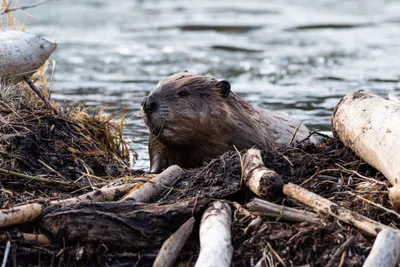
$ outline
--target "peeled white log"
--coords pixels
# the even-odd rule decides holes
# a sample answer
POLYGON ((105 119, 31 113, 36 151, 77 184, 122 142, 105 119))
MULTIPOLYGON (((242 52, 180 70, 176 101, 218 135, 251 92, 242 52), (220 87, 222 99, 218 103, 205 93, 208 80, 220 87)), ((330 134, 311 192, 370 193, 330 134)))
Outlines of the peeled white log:
POLYGON ((38 70, 46 61, 55 49, 57 45, 38 36, 19 31, 7 31, 5 32, 0 32, 0 79, 3 81, 15 83, 19 82, 23 80, 23 75, 30 76, 38 70))
POLYGON ((262 159, 260 150, 256 149, 249 149, 246 153, 243 158, 243 177, 247 185, 251 191, 261 198, 272 199, 277 195, 281 194, 283 183, 281 176, 274 171, 267 168, 265 166, 262 159))
POLYGON ((392 267, 397 266, 398 261, 400 254, 400 238, 399 234, 395 231, 390 229, 383 229, 378 235, 375 241, 371 251, 368 257, 364 263, 363 267, 376 267, 374 266, 392 267))
POLYGON ((156 259, 153 264, 153 267, 170 267, 174 266, 174 264, 179 254, 186 242, 188 238, 192 232, 195 221, 196 220, 192 217, 187 221, 173 234, 164 242, 158 254, 156 259))
POLYGON ((131 191, 128 195, 121 199, 121 201, 133 201, 145 203, 151 202, 152 200, 157 198, 167 189, 168 189, 177 178, 185 172, 177 165, 172 165, 165 170, 161 173, 144 184, 140 187, 131 191))
POLYGON ((361 158, 370 165, 379 170, 390 182, 394 186, 389 189, 389 196, 395 207, 400 207, 400 125, 400 104, 394 101, 386 100, 379 96, 369 92, 363 91, 359 91, 348 94, 337 105, 334 112, 332 120, 333 129, 344 145, 350 148, 361 158))
POLYGON ((221 201, 215 201, 207 208, 202 217, 200 228, 200 252, 195 267, 229 267, 232 259, 233 248, 231 244, 231 209, 229 205, 221 201))

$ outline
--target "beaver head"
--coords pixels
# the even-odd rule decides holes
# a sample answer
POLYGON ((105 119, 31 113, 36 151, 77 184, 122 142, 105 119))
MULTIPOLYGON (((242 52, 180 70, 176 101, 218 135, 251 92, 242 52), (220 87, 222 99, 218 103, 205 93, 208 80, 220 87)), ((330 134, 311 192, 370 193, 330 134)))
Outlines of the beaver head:
POLYGON ((225 132, 230 130, 227 122, 229 109, 227 107, 231 90, 229 82, 186 72, 181 72, 175 74, 160 81, 150 95, 144 98, 142 104, 142 115, 151 133, 164 144, 175 146, 201 145, 203 142, 210 143, 210 139, 219 139, 219 141, 226 141, 221 139, 225 132))

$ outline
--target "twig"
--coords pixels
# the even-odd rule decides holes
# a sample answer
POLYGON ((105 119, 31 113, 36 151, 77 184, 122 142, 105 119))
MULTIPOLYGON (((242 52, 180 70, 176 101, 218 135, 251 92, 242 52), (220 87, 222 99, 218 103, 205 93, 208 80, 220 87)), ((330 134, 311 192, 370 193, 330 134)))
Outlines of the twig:
POLYGON ((342 267, 345 261, 346 251, 342 251, 344 252, 342 253, 340 261, 338 267, 342 267))
POLYGON ((308 178, 299 185, 302 186, 307 183, 319 174, 319 168, 315 173, 308 178))
MULTIPOLYGON (((241 187, 242 187, 244 176, 244 161, 242 156, 240 152, 236 147, 234 144, 233 146, 237 153, 239 157, 241 169, 240 188, 241 187)), ((244 156, 246 156, 247 152, 246 152, 244 156)))
POLYGON ((395 215, 400 218, 400 214, 399 214, 396 212, 392 210, 388 209, 385 207, 381 205, 364 198, 358 195, 356 195, 356 197, 370 204, 387 212, 395 215))
POLYGON ((333 216, 342 221, 352 225, 373 236, 375 236, 383 229, 390 229, 400 234, 400 231, 395 229, 391 227, 380 223, 357 213, 344 208, 329 200, 307 190, 297 185, 295 185, 290 183, 283 186, 283 193, 288 196, 297 200, 311 207, 316 210, 333 216))
POLYGON ((49 2, 56 1, 54 0, 48 0, 34 4, 20 7, 14 8, 6 8, 1 14, 0 12, 0 16, 7 13, 16 11, 20 10, 24 10, 36 7, 49 2))
MULTIPOLYGON (((52 105, 39 89, 35 86, 31 80, 25 74, 23 77, 25 81, 29 86, 39 97, 45 104, 47 108, 51 110, 57 115, 58 113, 57 109, 54 107, 52 105)), ((53 0, 49 0, 51 1, 53 0)))
POLYGON ((21 178, 29 180, 33 180, 39 182, 41 182, 54 185, 58 185, 75 188, 80 188, 78 185, 67 182, 53 180, 36 176, 32 176, 16 172, 0 168, 0 173, 2 173, 6 175, 10 175, 21 178))
POLYGON ((319 133, 320 132, 311 131, 308 136, 300 141, 300 143, 301 143, 307 140, 313 135, 318 135, 324 138, 331 138, 331 137, 325 134, 319 133))
POLYGON ((335 264, 338 258, 344 253, 347 248, 353 244, 356 240, 355 236, 352 236, 346 240, 343 244, 339 246, 331 258, 326 266, 329 267, 337 266, 335 264))
POLYGON ((53 172, 58 176, 64 180, 65 180, 67 179, 58 172, 48 165, 41 160, 39 158, 38 161, 40 163, 46 168, 52 172, 53 172))
POLYGON ((274 255, 284 267, 286 267, 286 265, 282 259, 279 255, 272 247, 268 241, 267 244, 267 245, 274 255))
POLYGON ((382 185, 385 185, 386 187, 386 183, 379 181, 375 179, 364 176, 353 170, 349 170, 340 165, 336 163, 335 165, 344 170, 345 172, 356 175, 357 176, 362 179, 364 179, 368 181, 382 185))
POLYGON ((295 136, 296 136, 299 129, 303 122, 303 119, 298 125, 295 131, 292 136, 288 145, 289 146, 291 146, 295 138, 295 136))
POLYGON ((288 157, 283 155, 282 157, 289 163, 291 167, 294 167, 294 164, 290 161, 288 157))
POLYGON ((11 243, 9 240, 6 245, 6 248, 4 254, 3 261, 1 267, 6 267, 7 261, 11 247, 11 243))
POLYGON ((254 267, 263 267, 264 265, 267 266, 275 266, 273 259, 269 251, 267 256, 267 248, 266 246, 263 250, 262 257, 259 261, 254 267))

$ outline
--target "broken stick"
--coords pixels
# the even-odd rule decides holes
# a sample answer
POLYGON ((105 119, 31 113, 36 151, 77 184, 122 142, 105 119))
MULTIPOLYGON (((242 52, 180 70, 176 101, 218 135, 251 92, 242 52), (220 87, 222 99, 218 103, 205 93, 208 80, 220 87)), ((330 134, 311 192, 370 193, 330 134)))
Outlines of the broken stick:
POLYGON ((386 229, 395 230, 398 234, 400 232, 388 226, 375 221, 369 218, 347 209, 340 206, 329 200, 307 190, 297 185, 295 185, 290 183, 283 186, 283 193, 288 196, 301 202, 313 208, 318 211, 329 214, 344 222, 350 224, 371 235, 376 236, 381 230, 386 229))
POLYGON ((169 167, 161 173, 149 181, 144 184, 140 187, 131 191, 128 195, 124 196, 120 201, 134 201, 144 203, 148 203, 157 198, 167 189, 168 189, 177 178, 185 172, 177 165, 174 165, 169 167))
POLYGON ((3 227, 15 225, 33 221, 40 217, 45 207, 53 205, 54 206, 64 206, 80 202, 87 201, 110 201, 114 200, 124 194, 131 189, 135 185, 123 185, 115 187, 96 190, 80 196, 72 198, 61 200, 56 200, 43 203, 34 203, 13 207, 14 208, 0 210, 0 228, 3 227))
POLYGON ((231 242, 231 208, 227 203, 220 201, 215 201, 207 208, 202 217, 200 228, 200 252, 195 267, 229 267, 232 259, 233 248, 231 242))
POLYGON ((243 177, 249 189, 259 197, 265 199, 276 199, 276 197, 281 195, 283 183, 281 176, 275 172, 265 167, 264 163, 263 163, 260 150, 256 149, 249 149, 244 156, 243 161, 243 177))
POLYGON ((266 214, 270 217, 281 218, 285 220, 296 222, 301 222, 318 223, 321 221, 317 214, 308 211, 291 208, 276 204, 256 198, 245 206, 249 211, 258 212, 262 213, 258 215, 266 214))
POLYGON ((158 254, 156 259, 153 264, 153 267, 170 267, 174 266, 174 264, 179 254, 186 242, 188 238, 192 232, 195 221, 196 220, 192 217, 187 221, 173 234, 164 242, 158 254))

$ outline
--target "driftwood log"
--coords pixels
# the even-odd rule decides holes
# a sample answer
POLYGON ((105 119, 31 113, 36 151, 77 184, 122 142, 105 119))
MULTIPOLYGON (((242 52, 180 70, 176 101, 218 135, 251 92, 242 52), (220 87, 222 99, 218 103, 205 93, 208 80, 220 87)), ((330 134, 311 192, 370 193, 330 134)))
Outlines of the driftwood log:
POLYGON ((13 207, 14 208, 0 210, 0 227, 10 226, 34 221, 40 217, 45 207, 50 206, 64 206, 80 202, 87 201, 112 201, 122 196, 135 185, 123 185, 118 187, 107 188, 96 190, 86 194, 80 196, 62 200, 46 201, 39 203, 34 203, 13 207))
POLYGON ((395 230, 388 226, 375 221, 369 218, 347 209, 340 206, 329 200, 307 190, 299 186, 292 184, 286 184, 283 188, 283 193, 288 196, 301 202, 311 207, 316 210, 333 216, 342 221, 352 225, 369 234, 375 237, 381 230, 386 229, 393 230, 400 234, 400 231, 395 230))
POLYGON ((148 248, 159 246, 179 228, 182 224, 193 216, 200 216, 207 206, 212 201, 202 198, 187 198, 175 203, 155 203, 147 204, 130 201, 122 202, 86 202, 59 208, 51 207, 46 209, 40 223, 40 228, 52 241, 69 243, 84 242, 103 244, 110 248, 148 248))
POLYGON ((400 207, 400 155, 398 151, 400 148, 400 106, 398 102, 386 100, 379 96, 369 92, 363 91, 357 91, 347 95, 337 104, 332 119, 333 130, 340 139, 345 145, 353 150, 356 154, 370 165, 379 170, 390 182, 394 186, 389 189, 389 196, 393 204, 398 208, 400 207))
POLYGON ((0 80, 7 82, 16 83, 22 81, 24 75, 28 77, 38 70, 46 61, 50 55, 56 48, 56 44, 48 41, 38 36, 18 31, 7 31, 0 33, 0 80))
POLYGON ((281 176, 274 171, 267 168, 265 166, 262 159, 260 150, 256 149, 249 149, 246 153, 243 158, 243 178, 245 182, 249 189, 259 197, 264 199, 273 200, 282 195, 282 190, 283 182, 281 176))
POLYGON ((399 233, 393 230, 389 229, 383 229, 378 235, 375 241, 371 251, 363 266, 366 267, 372 267, 379 266, 392 267, 397 266, 398 261, 400 254, 400 238, 399 233))
POLYGON ((202 217, 200 228, 200 243, 201 247, 199 256, 196 263, 195 267, 229 267, 231 263, 233 250, 231 242, 231 225, 232 219, 231 208, 227 203, 220 201, 215 201, 207 208, 202 217))

